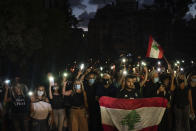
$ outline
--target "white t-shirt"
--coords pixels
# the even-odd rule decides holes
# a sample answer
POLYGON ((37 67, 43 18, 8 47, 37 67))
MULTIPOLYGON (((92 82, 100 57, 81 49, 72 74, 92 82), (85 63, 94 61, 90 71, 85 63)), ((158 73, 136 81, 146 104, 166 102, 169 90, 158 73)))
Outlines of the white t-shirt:
POLYGON ((31 117, 35 119, 41 120, 46 119, 50 111, 52 111, 51 104, 48 103, 43 101, 38 101, 40 102, 33 103, 33 105, 32 105, 34 110, 35 111, 31 113, 31 117))

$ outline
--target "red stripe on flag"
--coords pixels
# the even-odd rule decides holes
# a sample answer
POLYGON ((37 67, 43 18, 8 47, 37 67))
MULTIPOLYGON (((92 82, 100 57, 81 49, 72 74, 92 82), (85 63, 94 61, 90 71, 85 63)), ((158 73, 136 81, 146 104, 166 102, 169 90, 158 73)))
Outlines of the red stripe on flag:
POLYGON ((152 36, 150 36, 149 39, 148 49, 147 52, 146 57, 150 57, 150 54, 153 40, 152 36))
POLYGON ((163 50, 160 45, 159 47, 158 45, 159 50, 159 54, 158 58, 161 59, 163 56, 163 50))
MULTIPOLYGON (((110 125, 102 124, 103 130, 104 131, 118 131, 115 127, 110 125)), ((158 126, 151 126, 153 127, 148 127, 141 130, 139 131, 157 131, 158 130, 158 126)))
POLYGON ((158 126, 151 126, 153 127, 148 127, 141 130, 139 131, 158 131, 158 126))
POLYGON ((115 127, 110 125, 102 124, 103 130, 104 131, 118 131, 115 127))
POLYGON ((163 98, 155 97, 157 98, 150 98, 134 99, 123 99, 113 98, 104 96, 102 97, 101 97, 99 101, 101 107, 102 106, 108 108, 120 109, 131 110, 132 110, 144 107, 166 107, 167 105, 167 100, 163 98))

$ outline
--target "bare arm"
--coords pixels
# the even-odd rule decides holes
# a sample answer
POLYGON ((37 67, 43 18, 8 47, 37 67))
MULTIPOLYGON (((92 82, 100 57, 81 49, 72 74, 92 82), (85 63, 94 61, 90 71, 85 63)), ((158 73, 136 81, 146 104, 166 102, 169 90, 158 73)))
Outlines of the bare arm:
POLYGON ((173 92, 175 90, 175 86, 174 82, 175 78, 174 74, 172 74, 171 85, 170 90, 173 92))
POLYGON ((190 106, 190 111, 193 115, 194 114, 194 110, 192 102, 192 91, 190 89, 188 92, 188 98, 190 106))
POLYGON ((87 74, 91 72, 92 68, 88 68, 82 76, 81 75, 80 81, 83 81, 87 74))
POLYGON ((147 67, 144 67, 145 75, 144 80, 140 82, 140 87, 143 87, 146 82, 148 78, 148 71, 147 67))
POLYGON ((50 82, 49 85, 49 98, 52 99, 53 99, 52 90, 52 88, 51 90, 52 86, 50 82))
POLYGON ((4 101, 5 103, 11 101, 10 97, 9 99, 8 97, 9 85, 5 85, 5 90, 6 88, 5 92, 4 101))

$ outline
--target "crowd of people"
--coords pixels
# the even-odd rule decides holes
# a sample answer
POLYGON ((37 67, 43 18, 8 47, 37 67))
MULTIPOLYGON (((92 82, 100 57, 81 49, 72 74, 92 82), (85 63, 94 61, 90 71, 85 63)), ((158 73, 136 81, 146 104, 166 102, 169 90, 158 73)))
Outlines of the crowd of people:
MULTIPOLYGON (((187 74, 180 69, 176 70, 168 63, 164 70, 161 68, 147 67, 143 61, 139 65, 126 67, 126 59, 123 59, 120 65, 123 67, 118 69, 113 65, 112 65, 109 72, 104 70, 104 66, 98 68, 94 65, 85 68, 83 63, 80 67, 79 65, 76 75, 69 73, 64 73, 61 77, 55 78, 52 73, 48 73, 48 86, 40 85, 36 87, 34 92, 30 92, 27 86, 21 82, 18 77, 11 81, 7 80, 1 81, 0 88, 0 130, 3 131, 54 131, 102 131, 101 118, 99 103, 99 97, 106 96, 127 99, 133 99, 157 97, 163 97, 168 100, 168 104, 161 122, 158 127, 158 131, 196 131, 196 125, 195 115, 196 105, 196 72, 193 70, 187 74)), ((158 62, 159 67, 161 67, 160 62, 158 62)))

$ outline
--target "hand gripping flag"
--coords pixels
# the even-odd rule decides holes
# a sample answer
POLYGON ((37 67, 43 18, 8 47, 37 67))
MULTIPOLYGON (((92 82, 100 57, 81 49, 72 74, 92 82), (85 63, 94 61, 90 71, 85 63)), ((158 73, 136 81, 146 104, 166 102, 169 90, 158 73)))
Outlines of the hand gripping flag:
POLYGON ((150 35, 149 40, 148 48, 146 56, 147 57, 153 58, 160 59, 163 57, 163 50, 159 44, 151 37, 153 36, 151 36, 150 35))
POLYGON ((102 124, 104 131, 157 131, 159 123, 160 123, 164 114, 167 104, 167 100, 163 98, 153 98, 133 99, 122 99, 107 97, 101 97, 99 101, 100 105, 101 111, 102 124))

